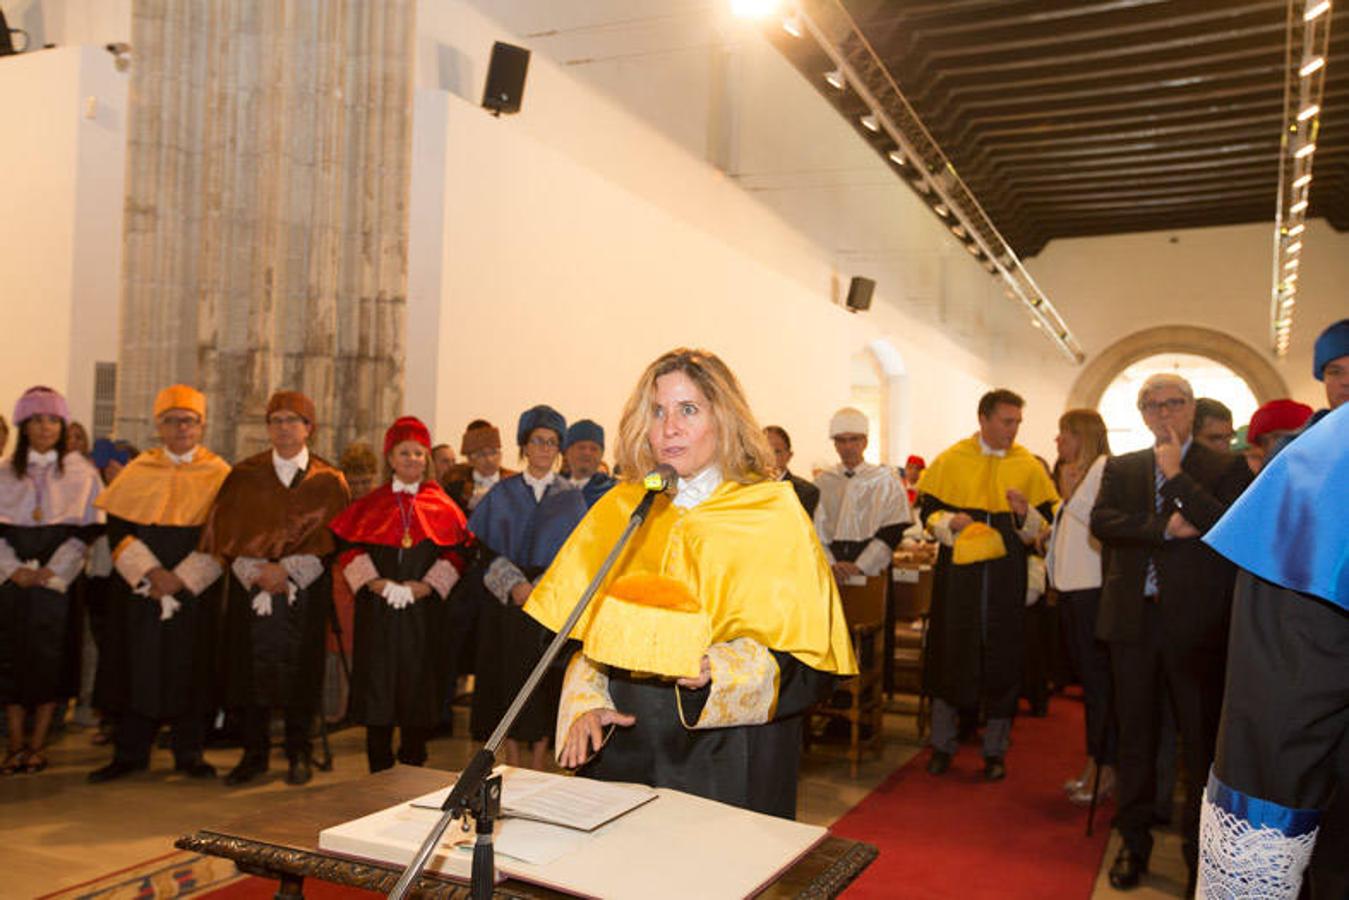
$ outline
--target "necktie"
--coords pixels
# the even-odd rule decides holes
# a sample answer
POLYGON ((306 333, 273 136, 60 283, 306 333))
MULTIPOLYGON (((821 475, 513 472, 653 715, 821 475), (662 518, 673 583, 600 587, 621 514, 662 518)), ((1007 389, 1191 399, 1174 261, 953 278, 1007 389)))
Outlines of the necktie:
MULTIPOLYGON (((1145 578, 1144 596, 1154 596, 1158 594, 1158 579, 1155 561, 1152 556, 1149 556, 1145 578)), ((1161 513, 1163 508, 1163 497, 1161 493, 1161 489, 1166 480, 1159 467, 1154 466, 1154 504, 1155 512, 1161 513)))

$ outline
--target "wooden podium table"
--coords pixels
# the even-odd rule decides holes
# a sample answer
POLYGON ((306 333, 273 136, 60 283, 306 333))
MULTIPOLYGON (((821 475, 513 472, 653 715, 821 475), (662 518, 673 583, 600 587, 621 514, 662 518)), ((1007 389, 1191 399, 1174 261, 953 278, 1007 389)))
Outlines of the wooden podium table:
MULTIPOLYGON (((397 765, 394 769, 312 792, 296 800, 179 838, 175 847, 230 859, 245 873, 280 880, 279 898, 302 898, 303 878, 313 878, 387 894, 394 886, 402 870, 395 866, 349 860, 318 849, 320 831, 452 784, 455 773, 397 765)), ((759 894, 759 898, 827 898, 837 896, 877 855, 877 849, 871 845, 830 835, 759 894)), ((468 886, 424 874, 413 888, 414 896, 439 898, 468 898, 468 886)), ((495 896, 506 898, 562 898, 569 895, 511 878, 496 886, 495 896)))

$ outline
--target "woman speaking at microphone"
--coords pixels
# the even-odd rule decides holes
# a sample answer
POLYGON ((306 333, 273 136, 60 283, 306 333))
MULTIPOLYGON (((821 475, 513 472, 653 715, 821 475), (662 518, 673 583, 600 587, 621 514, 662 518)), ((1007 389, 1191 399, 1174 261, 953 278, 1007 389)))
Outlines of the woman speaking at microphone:
POLYGON ((831 691, 835 677, 857 672, 838 593, 823 551, 790 483, 772 478, 772 454, 733 374, 719 358, 705 351, 677 348, 648 366, 624 408, 616 458, 625 480, 598 502, 575 530, 531 595, 524 610, 554 632, 561 627, 645 493, 641 476, 659 465, 670 465, 678 476, 675 494, 657 497, 647 522, 636 532, 570 636, 583 645, 567 665, 557 724, 555 752, 559 763, 588 777, 669 787, 768 814, 794 819, 802 712, 831 691))

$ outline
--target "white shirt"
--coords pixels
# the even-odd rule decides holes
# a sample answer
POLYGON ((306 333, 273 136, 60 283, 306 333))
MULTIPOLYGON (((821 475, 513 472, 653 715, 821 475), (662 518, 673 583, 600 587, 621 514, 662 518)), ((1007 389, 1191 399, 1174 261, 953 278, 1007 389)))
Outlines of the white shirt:
POLYGON ((413 483, 411 484, 403 482, 394 476, 391 483, 391 488, 394 493, 403 493, 415 496, 419 493, 420 487, 420 483, 413 483))
POLYGON ((537 503, 541 500, 549 485, 553 483, 556 478, 556 473, 550 472, 542 478, 536 478, 525 471, 522 476, 526 484, 532 489, 537 503))
POLYGON ((28 452, 28 464, 39 466, 50 466, 56 463, 58 452, 54 449, 39 453, 31 449, 28 452))
POLYGON ((988 456, 995 456, 1001 458, 1005 458, 1007 451, 1004 449, 995 449, 988 445, 982 438, 982 434, 978 434, 977 437, 982 454, 988 456))
POLYGON ((1090 532, 1090 515, 1100 489, 1104 469, 1107 457, 1103 454, 1093 461, 1071 498, 1063 504, 1055 521, 1046 559, 1046 567, 1051 584, 1061 592, 1099 588, 1102 584, 1101 544, 1090 532))
POLYGON ((713 464, 689 478, 678 477, 676 494, 672 505, 686 510, 691 509, 710 497, 720 485, 723 479, 719 466, 713 464))
POLYGON ((815 527, 830 563, 836 562, 829 548, 831 541, 871 541, 855 562, 866 575, 875 575, 884 570, 893 552, 889 545, 874 536, 881 528, 892 525, 908 525, 913 518, 904 485, 891 468, 863 462, 853 469, 851 478, 842 463, 821 473, 815 483, 820 490, 820 501, 815 513, 815 527))
POLYGON ((281 457, 277 451, 273 448, 272 455, 273 466, 278 478, 284 486, 290 487, 297 473, 302 470, 307 469, 309 460, 309 450, 303 446, 299 453, 289 459, 281 457))
POLYGON ((172 462, 176 465, 186 464, 192 462, 197 449, 195 446, 183 454, 176 454, 170 451, 165 448, 165 453, 172 462))

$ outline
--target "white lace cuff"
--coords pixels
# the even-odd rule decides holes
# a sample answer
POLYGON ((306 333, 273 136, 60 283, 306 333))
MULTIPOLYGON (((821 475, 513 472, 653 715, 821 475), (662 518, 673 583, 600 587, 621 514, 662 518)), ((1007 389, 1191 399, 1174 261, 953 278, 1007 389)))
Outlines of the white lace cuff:
POLYGON ((447 597, 450 591, 459 578, 459 574, 456 568, 447 559, 440 559, 435 562, 421 580, 427 584, 443 599, 447 597))
POLYGON ((1319 828, 1320 811, 1290 809, 1268 801, 1244 795, 1222 783, 1211 772, 1202 804, 1199 847, 1200 851, 1197 897, 1212 900, 1242 897, 1258 897, 1262 900, 1295 900, 1299 894, 1304 872, 1310 860, 1319 828))
POLYGON ((353 593, 357 593, 371 581, 380 576, 370 556, 366 553, 362 552, 346 563, 343 569, 343 575, 353 593))
POLYGON ((306 589, 323 574, 324 567, 322 562, 318 556, 304 554, 283 557, 280 561, 280 565, 286 570, 290 581, 294 583, 299 589, 306 589))
POLYGON ((522 572, 510 560, 503 556, 498 556, 491 564, 484 576, 484 584, 493 595, 504 605, 509 605, 511 601, 511 591, 517 585, 529 581, 522 572))
POLYGON ((208 554, 194 551, 176 565, 173 571, 184 583, 187 589, 195 596, 199 596, 219 578, 222 572, 222 568, 215 558, 208 554))
POLYGON ((143 581, 150 570, 161 567, 161 563, 149 548, 137 538, 129 536, 122 540, 113 551, 114 568, 131 587, 137 588, 143 581))

